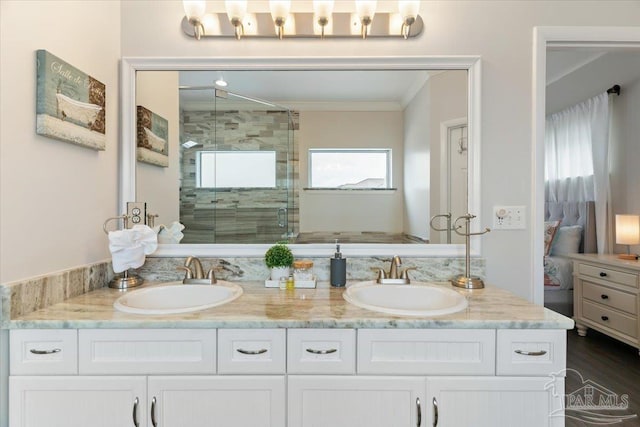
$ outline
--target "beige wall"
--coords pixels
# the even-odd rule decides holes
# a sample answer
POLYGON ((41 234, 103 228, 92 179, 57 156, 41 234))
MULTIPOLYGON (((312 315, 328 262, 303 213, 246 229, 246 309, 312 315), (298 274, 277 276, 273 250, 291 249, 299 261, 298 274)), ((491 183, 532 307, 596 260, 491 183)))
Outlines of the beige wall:
POLYGON ((118 61, 120 57, 120 1, 19 1, 1 0, 0 8, 0 184, 0 282, 8 282, 103 260, 110 258, 107 237, 102 230, 104 219, 117 215, 118 145, 118 61), (35 53, 36 49, 45 49, 86 73, 106 84, 106 151, 97 151, 35 134, 36 69, 35 53))
POLYGON ((146 202, 148 212, 159 215, 154 224, 158 225, 163 224, 168 225, 174 221, 179 221, 180 153, 180 140, 179 95, 178 91, 179 81, 179 73, 174 71, 161 72, 157 71, 138 72, 136 78, 136 103, 168 120, 169 166, 165 168, 137 161, 136 168, 136 201, 146 202), (160 87, 166 90, 156 90, 160 87))
POLYGON ((392 184, 397 190, 383 191, 354 191, 342 192, 315 190, 306 191, 301 188, 300 197, 300 232, 321 231, 371 231, 397 233, 403 232, 402 220, 404 207, 402 190, 403 170, 403 115, 401 111, 383 112, 352 112, 300 111, 299 147, 300 165, 300 188, 308 187, 308 148, 392 148, 392 184))

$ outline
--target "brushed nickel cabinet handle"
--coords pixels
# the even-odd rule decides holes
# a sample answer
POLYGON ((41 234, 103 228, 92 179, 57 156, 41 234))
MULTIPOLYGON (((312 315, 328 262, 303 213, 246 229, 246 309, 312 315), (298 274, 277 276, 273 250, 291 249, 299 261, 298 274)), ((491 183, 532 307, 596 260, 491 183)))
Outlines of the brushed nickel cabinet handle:
POLYGON ((601 316, 601 319, 604 321, 608 321, 609 319, 609 317, 607 316, 601 316))
POLYGON ((421 405, 419 398, 416 398, 416 403, 417 417, 417 421, 416 426, 419 427, 422 425, 421 405))
POLYGON ((137 413, 139 401, 138 397, 136 397, 134 401, 132 417, 133 417, 133 423, 135 427, 139 427, 139 425, 137 413))
POLYGON ((601 295, 601 299, 606 300, 610 297, 607 296, 609 295, 603 294, 601 295))
POLYGON ((306 351, 313 354, 321 354, 319 355, 329 354, 337 352, 337 349, 333 348, 325 350, 317 350, 309 348, 307 348, 306 351))
POLYGON ((436 397, 434 397, 432 402, 434 415, 433 427, 437 427, 438 423, 438 419, 439 415, 438 410, 438 403, 436 397))
POLYGON ((45 355, 58 353, 62 351, 60 348, 53 348, 55 349, 47 350, 42 350, 30 349, 30 351, 32 354, 41 355, 45 355))
POLYGON ((155 413, 156 405, 156 399, 155 395, 152 399, 151 408, 151 420, 153 427, 157 427, 157 422, 155 413))
POLYGON ((515 353, 526 356, 542 356, 548 353, 544 350, 536 351, 527 351, 519 350, 519 349, 514 351, 515 353))
POLYGON ((601 277, 606 277, 607 275, 608 274, 604 272, 600 272, 599 275, 601 277))
POLYGON ((240 349, 240 348, 236 350, 238 352, 247 355, 257 355, 266 353, 269 350, 262 348, 264 349, 256 350, 248 350, 240 349))

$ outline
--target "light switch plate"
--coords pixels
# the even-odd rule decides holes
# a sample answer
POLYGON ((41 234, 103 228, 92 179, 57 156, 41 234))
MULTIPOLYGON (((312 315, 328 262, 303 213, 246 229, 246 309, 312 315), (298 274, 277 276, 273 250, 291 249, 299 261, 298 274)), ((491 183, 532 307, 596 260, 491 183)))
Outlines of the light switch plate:
POLYGON ((493 211, 493 230, 507 230, 526 229, 526 210, 525 206, 494 206, 493 211))
POLYGON ((127 215, 128 219, 127 224, 127 228, 131 228, 135 225, 145 225, 147 217, 146 210, 146 202, 127 202, 127 215))

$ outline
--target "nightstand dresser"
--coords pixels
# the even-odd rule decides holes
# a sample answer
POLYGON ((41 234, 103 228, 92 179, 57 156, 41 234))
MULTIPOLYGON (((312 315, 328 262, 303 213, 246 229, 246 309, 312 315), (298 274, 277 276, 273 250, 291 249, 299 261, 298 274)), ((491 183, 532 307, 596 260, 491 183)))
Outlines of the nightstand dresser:
POLYGON ((586 336, 588 327, 594 329, 628 344, 636 348, 640 348, 639 302, 640 262, 635 260, 630 261, 620 259, 615 255, 581 254, 571 254, 574 265, 573 271, 574 283, 574 318, 579 336, 586 336))

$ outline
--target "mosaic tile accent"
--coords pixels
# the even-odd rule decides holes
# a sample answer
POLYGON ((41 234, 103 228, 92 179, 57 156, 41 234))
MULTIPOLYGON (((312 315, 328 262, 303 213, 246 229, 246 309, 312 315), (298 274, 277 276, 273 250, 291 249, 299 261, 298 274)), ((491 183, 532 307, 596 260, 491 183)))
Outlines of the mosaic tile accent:
POLYGON ((3 322, 9 318, 14 318, 61 302, 65 300, 106 286, 114 275, 110 261, 98 263, 41 276, 13 282, 0 285, 1 318, 3 322))

